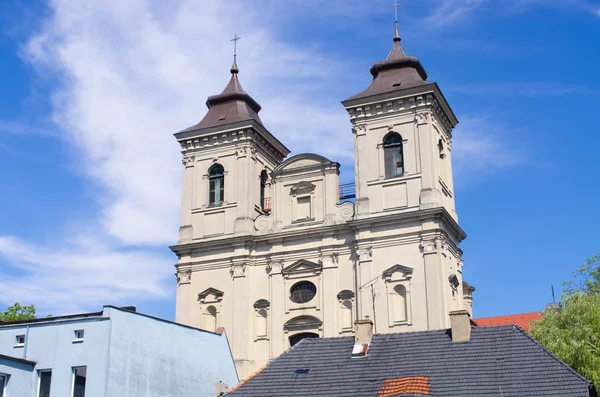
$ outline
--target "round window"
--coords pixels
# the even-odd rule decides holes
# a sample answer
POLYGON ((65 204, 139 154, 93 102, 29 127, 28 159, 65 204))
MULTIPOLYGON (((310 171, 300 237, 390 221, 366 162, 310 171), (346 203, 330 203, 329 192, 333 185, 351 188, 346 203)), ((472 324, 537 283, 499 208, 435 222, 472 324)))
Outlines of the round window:
POLYGON ((312 300, 316 294, 316 286, 312 283, 308 281, 302 281, 294 284, 290 290, 290 298, 293 302, 298 303, 304 303, 308 302, 312 300))

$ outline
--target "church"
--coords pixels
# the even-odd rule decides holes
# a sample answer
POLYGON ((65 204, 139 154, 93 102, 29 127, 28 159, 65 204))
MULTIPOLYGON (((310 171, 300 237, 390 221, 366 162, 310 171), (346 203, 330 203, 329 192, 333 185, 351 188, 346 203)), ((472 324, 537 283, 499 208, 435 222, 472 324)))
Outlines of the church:
POLYGON ((458 121, 437 84, 430 80, 419 59, 404 52, 396 23, 392 49, 386 59, 373 64, 370 71, 374 79, 364 91, 342 101, 353 126, 346 137, 355 141, 354 184, 339 186, 340 163, 317 154, 303 153, 288 157, 290 151, 260 119, 261 105, 242 88, 235 55, 229 83, 220 94, 208 97, 206 116, 197 124, 175 134, 183 155, 183 177, 181 223, 177 245, 170 247, 177 256, 176 322, 213 331, 223 326, 227 331, 238 373, 242 379, 305 338, 353 336, 355 320, 372 320, 375 334, 444 329, 450 326, 449 311, 471 310, 473 288, 463 281, 462 241, 467 236, 457 222, 452 172, 452 131, 458 121))

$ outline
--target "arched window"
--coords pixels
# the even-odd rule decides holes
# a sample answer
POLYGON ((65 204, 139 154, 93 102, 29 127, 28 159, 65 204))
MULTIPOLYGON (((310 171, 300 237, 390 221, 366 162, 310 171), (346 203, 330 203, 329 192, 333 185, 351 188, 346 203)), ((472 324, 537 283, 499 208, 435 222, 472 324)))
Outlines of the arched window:
POLYGON ((404 175, 404 169, 403 150, 402 137, 396 133, 391 133, 384 138, 383 146, 384 150, 385 178, 391 178, 404 175))
POLYGON ((257 312, 256 325, 256 333, 257 337, 263 337, 267 335, 267 311, 266 309, 262 309, 257 312))
POLYGON ((262 211, 266 211, 270 210, 270 205, 265 201, 267 200, 266 195, 266 187, 268 179, 268 175, 266 171, 267 170, 263 170, 260 175, 260 203, 262 211))
POLYGON ((209 206, 217 206, 222 204, 224 199, 224 167, 218 164, 214 164, 210 169, 209 174, 209 206))
POLYGON ((214 306, 210 306, 206 308, 205 318, 206 316, 205 326, 206 330, 214 332, 215 330, 216 332, 217 324, 217 310, 214 306))
POLYGON ((352 328, 352 302, 348 300, 342 303, 342 314, 341 318, 342 328, 345 329, 352 328))
POLYGON ((407 321, 407 315, 406 292, 406 288, 402 285, 398 285, 393 288, 391 303, 392 301, 393 318, 394 322, 403 322, 407 321))
POLYGON ((291 346, 293 346, 299 342, 303 339, 308 338, 319 338, 319 335, 314 333, 308 332, 304 332, 302 333, 296 334, 289 337, 290 345, 291 346))

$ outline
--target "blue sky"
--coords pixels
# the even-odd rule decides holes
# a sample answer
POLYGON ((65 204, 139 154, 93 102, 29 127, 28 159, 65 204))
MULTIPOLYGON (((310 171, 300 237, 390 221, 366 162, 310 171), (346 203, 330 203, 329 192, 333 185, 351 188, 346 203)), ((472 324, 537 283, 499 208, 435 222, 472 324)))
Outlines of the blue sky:
MULTIPOLYGON (((136 305, 143 312, 173 319, 175 282, 173 275, 176 258, 167 248, 176 241, 179 218, 181 161, 173 133, 199 121, 204 116, 206 96, 220 92, 228 81, 234 31, 242 37, 238 49, 242 85, 263 107, 262 120, 293 152, 316 151, 342 163, 342 182, 352 181, 352 137, 348 118, 340 101, 364 89, 370 81, 369 66, 385 57, 392 45, 393 13, 390 1, 329 0, 181 1, 162 2, 145 0, 73 2, 69 0, 33 1, 0 2, 0 307, 13 302, 34 303, 41 314, 97 310, 101 304, 136 305)), ((419 57, 431 79, 439 84, 461 122, 455 131, 453 148, 458 218, 468 237, 463 244, 466 281, 475 286, 474 307, 476 317, 540 310, 551 300, 550 285, 559 288, 577 266, 600 249, 599 169, 596 163, 600 141, 596 119, 600 102, 600 1, 583 0, 406 0, 399 12, 401 41, 407 53, 419 57)))

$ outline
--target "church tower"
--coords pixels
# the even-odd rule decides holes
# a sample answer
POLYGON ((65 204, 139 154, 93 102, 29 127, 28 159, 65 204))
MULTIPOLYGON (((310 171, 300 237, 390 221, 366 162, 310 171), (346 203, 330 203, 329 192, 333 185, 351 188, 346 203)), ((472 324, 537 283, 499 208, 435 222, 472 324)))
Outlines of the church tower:
POLYGON ((466 236, 457 223, 452 179, 451 150, 452 129, 458 122, 436 83, 430 81, 420 61, 404 52, 396 26, 392 50, 385 61, 376 62, 371 69, 373 80, 366 90, 342 102, 350 116, 355 149, 355 193, 348 194, 339 183, 340 164, 317 154, 305 153, 286 158, 290 151, 266 129, 258 115, 261 106, 241 88, 235 56, 229 83, 221 94, 207 98, 208 114, 196 125, 175 134, 183 153, 183 190, 181 224, 178 244, 170 248, 178 255, 177 272, 176 321, 215 332, 222 328, 226 330, 240 377, 247 376, 303 338, 352 336, 354 320, 372 320, 376 334, 449 328, 449 311, 471 308, 473 287, 463 282, 460 243, 466 236))

